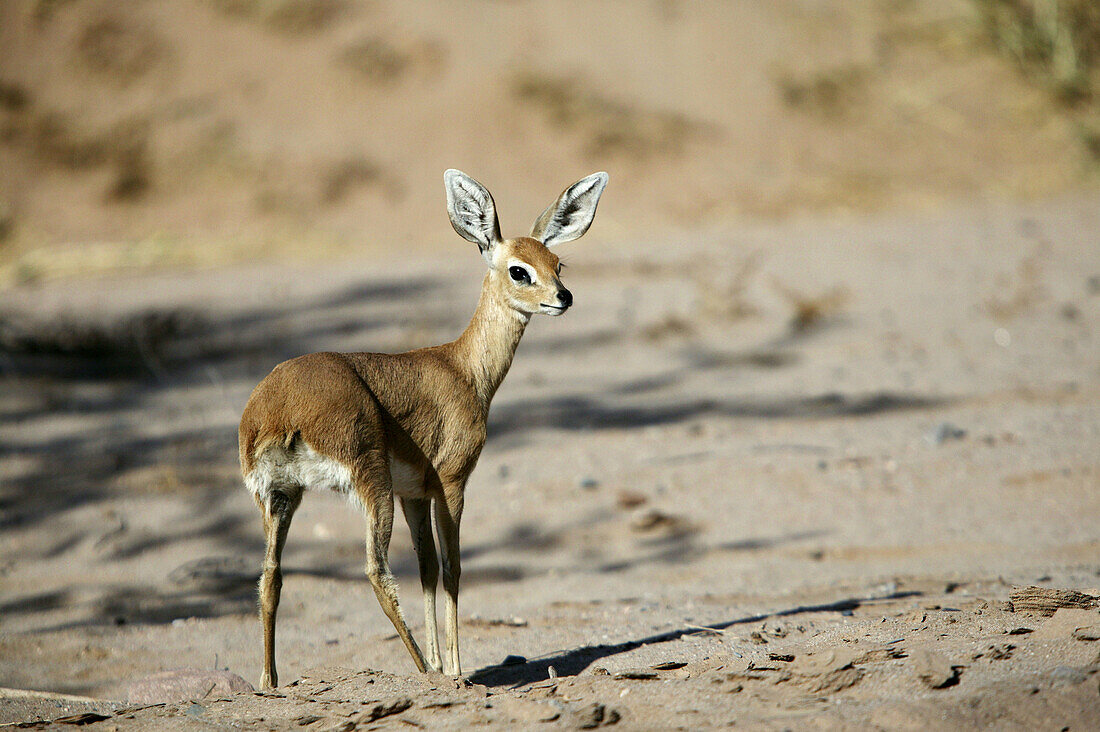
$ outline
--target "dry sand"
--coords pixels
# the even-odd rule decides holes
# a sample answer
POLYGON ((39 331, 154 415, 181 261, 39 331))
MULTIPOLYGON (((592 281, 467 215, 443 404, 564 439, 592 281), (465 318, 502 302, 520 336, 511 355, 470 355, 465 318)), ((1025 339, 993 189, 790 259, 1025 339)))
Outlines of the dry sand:
MULTIPOLYGON (((742 725, 769 727, 1095 727, 1098 721, 1097 609, 1062 610, 1050 618, 1006 606, 1014 587, 1035 585, 1100 595, 1098 471, 1100 200, 1085 196, 1037 206, 969 208, 930 217, 880 217, 858 225, 812 224, 754 228, 690 239, 616 240, 598 235, 569 246, 566 279, 578 302, 567 318, 533 322, 494 406, 489 441, 467 495, 462 605, 465 682, 418 675, 364 583, 361 518, 335 497, 308 495, 290 533, 279 638, 283 686, 276 695, 235 694, 113 713, 103 724, 129 728, 229 725, 329 728, 376 722, 459 728, 485 721, 573 726, 598 718, 630 728, 742 725), (501 667, 508 654, 528 660, 501 667)), ((24 352, 10 354, 3 398, 2 685, 124 701, 127 683, 170 668, 226 668, 256 683, 261 653, 253 587, 262 551, 259 516, 236 476, 234 423, 251 387, 274 362, 317 348, 398 350, 458 333, 475 301, 481 259, 460 241, 463 258, 304 268, 257 267, 9 290, 3 304, 27 337, 24 352), (67 338, 75 344, 64 358, 48 351, 67 338), (101 345, 80 362, 92 333, 101 345), (73 327, 50 331, 60 312, 73 327)), ((405 532, 397 530, 391 553, 415 632, 422 632, 413 558, 405 532)), ((57 716, 57 709, 5 701, 5 721, 57 716)))
MULTIPOLYGON (((1100 728, 1100 559, 1100 197, 1096 192, 1096 104, 1062 105, 992 52, 966 0, 721 2, 157 0, 3 0, 0 20, 0 723, 90 724, 97 729, 201 728, 350 729, 359 726, 709 728, 1100 728), (453 339, 474 309, 482 261, 447 225, 440 176, 460 166, 494 190, 506 235, 520 234, 565 183, 604 168, 612 179, 591 233, 563 251, 576 304, 566 318, 533 322, 494 406, 488 443, 467 495, 461 616, 465 677, 418 676, 363 579, 363 520, 334 496, 308 495, 289 534, 278 640, 282 687, 274 695, 230 690, 227 671, 258 683, 261 650, 254 589, 263 546, 259 515, 237 476, 236 423, 249 391, 277 361, 319 349, 396 351, 453 339), (150 706, 134 684, 180 668, 193 686, 150 706), (1051 616, 1012 594, 1023 586, 1083 593, 1051 616)), ((413 556, 402 526, 390 551, 414 633, 424 632, 413 556)))

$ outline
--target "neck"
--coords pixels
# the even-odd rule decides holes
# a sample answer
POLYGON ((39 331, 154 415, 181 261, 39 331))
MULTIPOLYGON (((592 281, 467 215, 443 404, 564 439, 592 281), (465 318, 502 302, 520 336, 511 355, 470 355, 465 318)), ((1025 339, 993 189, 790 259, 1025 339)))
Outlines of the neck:
POLYGON ((508 304, 491 285, 491 273, 486 275, 477 308, 467 328, 453 344, 458 366, 464 372, 475 389, 483 408, 487 412, 491 400, 507 373, 530 316, 517 311, 508 304))

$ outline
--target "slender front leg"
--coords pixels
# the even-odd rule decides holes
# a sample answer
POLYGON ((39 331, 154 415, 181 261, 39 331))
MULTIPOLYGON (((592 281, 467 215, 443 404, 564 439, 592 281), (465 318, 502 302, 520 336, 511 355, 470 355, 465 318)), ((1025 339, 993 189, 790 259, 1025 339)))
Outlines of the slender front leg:
POLYGON ((463 498, 462 487, 445 487, 443 498, 435 501, 435 515, 442 557, 443 584, 446 595, 445 605, 446 617, 446 636, 449 664, 448 673, 456 677, 461 675, 461 670, 458 635, 458 606, 459 584, 461 572, 459 541, 459 529, 463 507, 463 498))
POLYGON ((274 489, 265 503, 256 498, 263 512, 266 548, 259 588, 260 607, 263 629, 264 657, 261 688, 268 689, 274 688, 278 683, 275 659, 275 634, 276 616, 282 587, 281 556, 293 515, 301 500, 301 490, 289 495, 274 489))
POLYGON ((366 508, 368 525, 366 538, 367 558, 366 572, 380 605, 409 651, 419 672, 427 672, 427 664, 408 627, 399 605, 397 584, 388 564, 388 549, 391 536, 394 510, 393 495, 386 480, 384 488, 377 485, 360 487, 357 491, 366 508))
POLYGON ((431 499, 402 499, 402 506, 411 534, 413 546, 417 556, 423 595, 425 622, 427 660, 430 667, 437 672, 443 671, 438 644, 436 610, 436 590, 439 572, 439 566, 431 524, 431 499))

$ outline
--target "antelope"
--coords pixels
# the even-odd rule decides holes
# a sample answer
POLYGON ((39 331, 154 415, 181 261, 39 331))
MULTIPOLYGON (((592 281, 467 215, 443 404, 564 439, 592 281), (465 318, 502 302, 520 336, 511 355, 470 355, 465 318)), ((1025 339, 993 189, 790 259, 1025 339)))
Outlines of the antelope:
POLYGON ((435 598, 440 565, 431 531, 433 509, 440 550, 445 603, 448 674, 461 676, 458 634, 458 605, 460 570, 459 531, 467 482, 483 448, 490 403, 510 367, 520 339, 533 314, 562 316, 574 301, 562 282, 560 260, 549 248, 581 237, 589 228, 609 176, 600 171, 568 187, 536 220, 529 236, 502 240, 493 197, 482 184, 454 168, 444 173, 449 219, 457 233, 477 246, 488 265, 477 307, 467 329, 453 342, 403 353, 312 353, 280 363, 254 389, 244 409, 239 430, 240 460, 244 482, 262 512, 266 546, 258 588, 263 633, 263 689, 276 687, 275 628, 282 583, 281 556, 291 521, 306 489, 331 490, 344 495, 364 513, 366 522, 366 575, 379 602, 420 672, 443 671, 438 643, 435 598), (416 553, 424 601, 427 659, 413 638, 398 602, 397 584, 388 562, 395 498, 399 498, 416 553))

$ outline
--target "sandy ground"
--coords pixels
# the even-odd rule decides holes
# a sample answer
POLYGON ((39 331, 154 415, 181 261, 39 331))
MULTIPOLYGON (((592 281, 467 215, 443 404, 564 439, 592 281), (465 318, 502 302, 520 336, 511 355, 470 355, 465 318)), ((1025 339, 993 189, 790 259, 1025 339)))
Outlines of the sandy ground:
MULTIPOLYGON (((290 531, 278 641, 282 687, 274 694, 202 694, 157 706, 125 705, 128 683, 175 668, 228 669, 258 684, 261 644, 253 591, 263 547, 259 516, 237 477, 235 424, 250 389, 277 360, 311 350, 397 350, 445 340, 460 332, 476 299, 482 260, 456 236, 449 256, 292 267, 269 265, 14 288, 0 295, 7 329, 0 408, 0 685, 113 701, 0 700, 0 722, 29 721, 98 708, 102 727, 341 729, 379 725, 461 728, 483 722, 550 726, 830 728, 1096 728, 1100 610, 1086 606, 1046 617, 1007 603, 1015 587, 1067 588, 1099 596, 1100 447, 1100 198, 1085 194, 1033 206, 970 206, 929 215, 884 215, 848 225, 823 221, 747 227, 693 237, 617 238, 599 230, 567 248, 565 278, 578 303, 565 319, 535 319, 493 407, 489 441, 471 482, 463 531, 463 681, 418 676, 363 579, 362 519, 335 497, 309 494, 290 531)), ((397 530, 390 554, 416 634, 423 631, 414 562, 405 531, 397 530)))
MULTIPOLYGON (((0 11, 0 724, 66 719, 103 728, 267 728, 619 726, 625 728, 1099 728, 1100 549, 1100 194, 1100 104, 1060 100, 994 52, 970 0, 733 3, 677 1, 142 0, 4 0, 0 11), (612 174, 592 232, 563 252, 576 305, 566 318, 533 322, 493 408, 489 442, 471 481, 463 530, 463 680, 418 676, 364 581, 363 520, 333 496, 309 495, 290 532, 278 641, 282 686, 276 694, 233 693, 211 683, 143 703, 133 685, 161 671, 234 672, 257 684, 261 649, 254 590, 263 547, 259 515, 237 476, 236 423, 249 391, 277 361, 319 349, 398 351, 455 338, 475 305, 482 261, 447 225, 440 177, 446 167, 463 168, 493 189, 506 235, 518 234, 568 182, 601 168, 612 174), (1046 616, 1012 595, 1025 586, 1080 591, 1076 604, 1046 616)), ((415 633, 424 632, 413 555, 400 526, 390 552, 415 633)))

